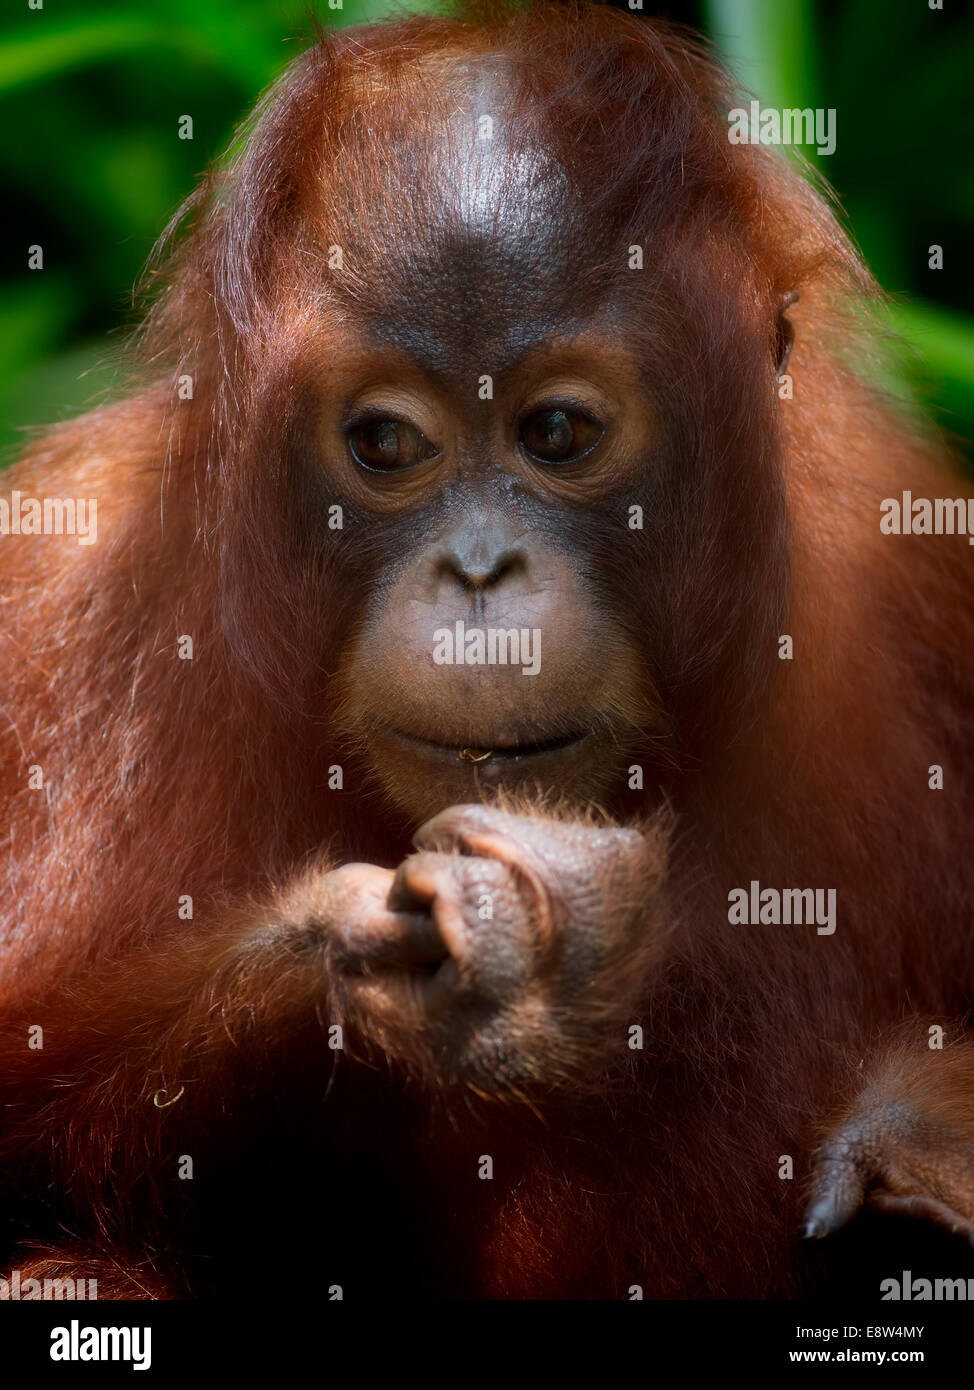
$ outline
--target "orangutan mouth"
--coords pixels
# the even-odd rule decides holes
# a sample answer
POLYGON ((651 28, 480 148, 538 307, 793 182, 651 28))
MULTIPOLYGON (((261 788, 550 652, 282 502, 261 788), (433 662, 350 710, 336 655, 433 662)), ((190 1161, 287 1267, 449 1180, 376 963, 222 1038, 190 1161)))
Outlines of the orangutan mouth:
POLYGON ((579 743, 588 736, 586 732, 576 732, 571 734, 543 741, 528 743, 511 743, 488 748, 469 746, 457 750, 457 756, 460 760, 475 763, 487 761, 516 760, 558 752, 579 743))
POLYGON ((400 742, 439 758, 455 760, 472 764, 481 764, 489 762, 496 764, 513 762, 554 754, 581 744, 590 737, 590 731, 583 730, 545 740, 532 742, 515 740, 490 745, 484 744, 471 744, 460 747, 444 744, 398 730, 389 729, 389 733, 400 742))

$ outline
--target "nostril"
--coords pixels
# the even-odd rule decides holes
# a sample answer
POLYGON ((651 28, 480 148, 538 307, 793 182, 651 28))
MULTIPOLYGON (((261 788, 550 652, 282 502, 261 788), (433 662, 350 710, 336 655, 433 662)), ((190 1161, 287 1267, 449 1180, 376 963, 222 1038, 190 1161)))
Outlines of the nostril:
POLYGON ((464 589, 478 591, 493 587, 524 570, 524 557, 520 551, 508 550, 494 558, 482 560, 478 557, 465 557, 453 550, 443 557, 442 568, 460 583, 464 589))

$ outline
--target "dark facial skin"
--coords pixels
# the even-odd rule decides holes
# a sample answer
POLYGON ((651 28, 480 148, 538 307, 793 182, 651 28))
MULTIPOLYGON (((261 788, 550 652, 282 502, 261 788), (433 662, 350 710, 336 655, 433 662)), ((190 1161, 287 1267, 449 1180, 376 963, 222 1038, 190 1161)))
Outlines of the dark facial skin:
POLYGON ((371 596, 345 664, 350 721, 387 796, 416 823, 453 802, 487 799, 500 788, 553 790, 563 796, 598 802, 619 779, 633 740, 654 715, 647 674, 615 616, 618 607, 600 584, 604 553, 625 540, 627 493, 655 442, 656 421, 647 392, 618 332, 623 305, 613 275, 594 293, 590 276, 584 296, 569 266, 609 258, 625 269, 624 247, 603 247, 597 227, 588 227, 555 162, 536 144, 515 150, 503 133, 504 81, 490 70, 465 82, 462 101, 424 167, 412 167, 408 149, 387 151, 385 177, 392 206, 425 208, 414 227, 372 225, 363 245, 349 228, 351 261, 365 252, 373 295, 355 338, 347 336, 315 401, 315 463, 384 568, 359 581, 371 596), (479 630, 528 631, 532 658, 514 664, 437 664, 437 636, 459 624, 479 630), (493 113, 494 135, 481 139, 480 114, 493 113))

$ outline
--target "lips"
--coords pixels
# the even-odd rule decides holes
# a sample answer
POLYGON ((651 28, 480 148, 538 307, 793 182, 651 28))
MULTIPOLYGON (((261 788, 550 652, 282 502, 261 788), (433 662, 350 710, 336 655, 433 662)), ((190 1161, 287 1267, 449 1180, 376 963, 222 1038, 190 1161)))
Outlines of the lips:
POLYGON ((491 764, 498 765, 520 762, 555 754, 576 747, 589 737, 589 731, 579 731, 539 741, 509 741, 492 743, 486 742, 461 746, 443 744, 390 728, 387 732, 394 738, 430 756, 477 765, 491 764))

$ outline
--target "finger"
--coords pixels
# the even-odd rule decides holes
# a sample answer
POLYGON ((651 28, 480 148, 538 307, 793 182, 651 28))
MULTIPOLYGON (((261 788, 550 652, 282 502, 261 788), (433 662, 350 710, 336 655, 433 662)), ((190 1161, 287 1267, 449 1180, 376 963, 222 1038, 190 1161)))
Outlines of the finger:
POLYGON ((415 833, 413 842, 417 849, 441 852, 493 853, 491 847, 482 852, 476 845, 516 841, 519 833, 523 833, 528 821, 492 807, 476 805, 459 805, 447 809, 421 825, 415 833))
POLYGON ((866 1174, 847 1145, 842 1145, 840 1153, 827 1156, 821 1168, 821 1173, 812 1197, 804 1213, 804 1236, 808 1239, 821 1239, 833 1234, 851 1221, 862 1206, 867 1186, 866 1174))
POLYGON ((422 905, 426 907, 442 942, 451 956, 458 961, 467 952, 469 933, 468 920, 469 896, 468 879, 475 875, 479 881, 486 881, 497 874, 495 866, 478 861, 474 868, 472 861, 459 861, 455 855, 424 852, 409 856, 398 868, 389 897, 390 904, 401 909, 422 905))
POLYGON ((428 964, 444 959, 445 948, 436 928, 425 908, 413 900, 400 911, 390 908, 388 898, 395 879, 391 870, 379 870, 369 865, 349 865, 336 872, 333 891, 340 895, 334 939, 342 964, 346 969, 358 972, 428 964))
POLYGON ((443 870, 452 865, 452 855, 425 852, 408 856, 396 870, 388 893, 387 906, 395 911, 427 910, 443 886, 443 870))
POLYGON ((369 921, 366 929, 357 929, 349 942, 344 962, 347 968, 362 971, 375 971, 432 965, 442 961, 447 956, 447 950, 436 924, 428 913, 389 913, 369 921))

